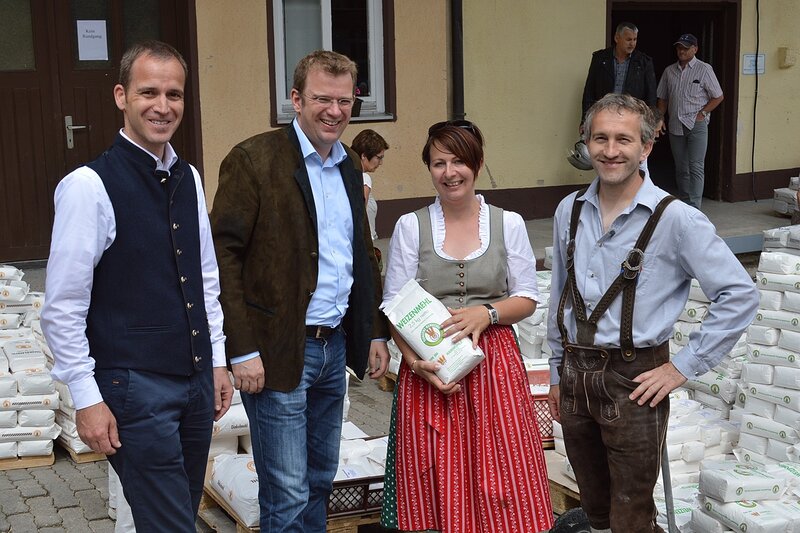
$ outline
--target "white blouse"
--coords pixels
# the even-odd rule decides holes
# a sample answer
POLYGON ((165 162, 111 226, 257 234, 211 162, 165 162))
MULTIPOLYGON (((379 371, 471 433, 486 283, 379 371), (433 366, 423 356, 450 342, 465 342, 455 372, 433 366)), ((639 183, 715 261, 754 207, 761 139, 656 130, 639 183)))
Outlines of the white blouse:
MULTIPOLYGON (((537 302, 541 301, 537 287, 536 262, 524 222, 521 216, 515 212, 503 211, 504 242, 507 254, 509 297, 519 296, 529 298, 537 302)), ((383 305, 393 298, 408 280, 415 277, 418 269, 419 253, 419 223, 414 213, 409 213, 402 216, 396 224, 390 243, 386 274, 384 284, 383 305)), ((438 196, 434 203, 428 207, 431 219, 435 253, 444 259, 455 259, 444 253, 445 225, 444 215, 438 196)), ((480 247, 463 259, 468 260, 481 256, 488 249, 490 237, 489 218, 489 208, 481 194, 476 196, 480 203, 479 227, 480 247)))

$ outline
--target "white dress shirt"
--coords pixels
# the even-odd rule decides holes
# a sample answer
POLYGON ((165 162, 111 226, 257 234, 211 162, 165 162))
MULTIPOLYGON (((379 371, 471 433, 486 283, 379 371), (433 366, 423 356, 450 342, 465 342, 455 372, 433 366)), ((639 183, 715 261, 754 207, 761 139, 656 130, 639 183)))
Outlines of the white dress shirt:
MULTIPOLYGON (((540 298, 537 283, 535 259, 524 221, 518 213, 503 210, 503 232, 508 264, 508 297, 525 297, 538 302, 540 298)), ((407 213, 398 220, 390 242, 382 305, 386 305, 400 290, 408 280, 416 278, 419 260, 419 224, 415 213, 407 213)), ((428 208, 430 213, 435 253, 446 259, 455 259, 446 254, 443 249, 445 234, 445 219, 438 196, 428 208)), ((479 227, 480 247, 463 259, 468 260, 481 256, 488 249, 490 237, 489 208, 481 195, 476 195, 480 203, 479 227)))
MULTIPOLYGON (((103 401, 94 377, 95 360, 90 356, 88 340, 85 333, 93 283, 93 273, 103 254, 113 244, 116 234, 115 216, 112 204, 99 175, 89 167, 83 166, 68 174, 57 186, 55 194, 55 218, 47 269, 45 302, 41 315, 42 326, 47 342, 55 357, 55 364, 52 372, 53 378, 68 384, 76 409, 85 408, 103 401)), ((204 299, 209 323, 213 367, 226 367, 222 311, 218 300, 219 290, 219 277, 204 194, 198 171, 192 166, 197 196, 201 262, 203 275, 204 299)), ((164 161, 135 143, 120 130, 124 138, 153 157, 156 162, 156 169, 167 171, 179 159, 170 144, 166 145, 164 161)))

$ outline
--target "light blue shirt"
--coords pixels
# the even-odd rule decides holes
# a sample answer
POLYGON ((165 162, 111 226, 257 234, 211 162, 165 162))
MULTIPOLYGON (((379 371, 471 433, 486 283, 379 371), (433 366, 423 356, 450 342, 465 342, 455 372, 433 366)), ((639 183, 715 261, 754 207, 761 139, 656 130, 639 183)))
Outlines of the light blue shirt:
MULTIPOLYGON (((657 346, 667 341, 673 334, 673 327, 686 303, 692 278, 697 279, 703 291, 712 302, 700 331, 690 334, 690 342, 673 357, 672 362, 679 372, 689 379, 704 374, 726 356, 754 318, 759 299, 755 284, 704 214, 682 202, 676 200, 665 210, 645 252, 643 267, 636 290, 633 326, 633 338, 635 347, 657 346)), ((620 272, 621 265, 659 201, 669 194, 645 178, 631 205, 618 216, 607 232, 603 232, 598 195, 598 179, 594 180, 581 199, 585 201, 580 217, 576 239, 575 270, 578 288, 586 303, 588 315, 620 272)), ((553 353, 550 359, 551 384, 559 384, 557 369, 564 354, 557 322, 557 310, 566 279, 565 266, 571 208, 577 193, 573 193, 559 203, 554 220, 553 268, 548 326, 548 341, 553 353)), ((594 345, 619 348, 620 343, 621 293, 598 322, 594 345)), ((570 300, 565 311, 565 325, 571 342, 576 340, 576 325, 570 300)))
MULTIPOLYGON (((335 142, 327 159, 323 161, 295 119, 292 124, 297 135, 311 186, 317 218, 318 256, 318 273, 317 284, 306 312, 306 324, 335 327, 340 324, 347 310, 349 297, 353 282, 353 242, 354 230, 351 208, 338 165, 349 156, 340 142, 335 142)), ((259 356, 258 352, 231 358, 231 364, 240 363, 259 356)))
POLYGON ((295 120, 293 126, 297 134, 308 174, 313 195, 317 218, 318 250, 318 276, 316 289, 309 304, 306 315, 306 324, 335 327, 340 324, 347 310, 350 292, 353 282, 353 236, 354 232, 351 208, 338 164, 349 156, 340 142, 334 144, 328 158, 324 162, 295 120))

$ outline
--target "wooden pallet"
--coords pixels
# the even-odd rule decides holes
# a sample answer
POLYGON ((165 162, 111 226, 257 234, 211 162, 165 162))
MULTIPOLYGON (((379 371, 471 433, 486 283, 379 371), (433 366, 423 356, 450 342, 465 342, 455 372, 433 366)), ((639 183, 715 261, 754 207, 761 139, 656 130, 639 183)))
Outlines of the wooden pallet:
POLYGON ((94 452, 89 452, 79 453, 70 448, 67 444, 58 439, 55 441, 60 447, 68 453, 72 461, 77 464, 81 464, 106 460, 107 458, 105 454, 94 452))
POLYGON ((230 505, 218 493, 212 486, 209 480, 205 482, 204 491, 199 508, 198 517, 210 527, 219 533, 243 533, 259 531, 259 527, 251 527, 244 524, 230 505))
POLYGON ((69 448, 65 447, 66 450, 69 454, 72 461, 78 464, 101 461, 108 459, 105 454, 93 452, 77 453, 69 448))
POLYGON ((397 375, 389 372, 388 372, 378 380, 378 386, 380 390, 387 392, 393 392, 396 385, 397 375))
POLYGON ((376 512, 371 514, 348 517, 329 519, 327 523, 327 533, 357 533, 359 530, 359 526, 379 523, 380 519, 380 513, 376 512))
POLYGON ((4 471, 7 470, 31 468, 54 465, 55 459, 55 454, 51 453, 50 455, 44 456, 23 457, 3 459, 0 459, 0 470, 4 471))
MULTIPOLYGON (((244 524, 232 508, 207 481, 204 487, 204 492, 200 505, 198 516, 205 524, 219 533, 245 533, 258 532, 260 527, 251 527, 244 524)), ((359 526, 379 523, 380 517, 380 512, 374 512, 366 515, 362 515, 329 519, 327 523, 327 533, 358 533, 359 526)))
POLYGON ((564 457, 551 450, 546 450, 545 455, 547 465, 552 507, 555 514, 560 515, 564 513, 568 510, 580 506, 580 497, 577 484, 571 479, 565 476, 561 470, 564 457))

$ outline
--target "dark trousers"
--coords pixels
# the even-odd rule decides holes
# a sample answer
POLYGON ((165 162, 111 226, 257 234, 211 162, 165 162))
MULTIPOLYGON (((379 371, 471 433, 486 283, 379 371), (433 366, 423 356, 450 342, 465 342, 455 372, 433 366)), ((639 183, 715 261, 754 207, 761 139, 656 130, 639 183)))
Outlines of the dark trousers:
POLYGON ((560 383, 560 412, 567 455, 576 475, 582 506, 593 528, 610 529, 616 533, 641 533, 664 532, 655 522, 656 512, 652 491, 658 478, 669 413, 669 401, 667 397, 654 408, 639 405, 627 398, 638 385, 631 380, 641 373, 661 365, 669 360, 668 345, 656 348, 637 349, 636 359, 625 363, 618 350, 606 350, 568 345, 565 351, 560 383))
POLYGON ((181 532, 196 533, 195 521, 202 493, 214 417, 213 394, 213 371, 209 368, 204 371, 187 377, 124 369, 97 369, 95 376, 103 398, 116 418, 122 447, 108 459, 120 477, 125 496, 130 505, 137 531, 175 533, 181 532))

